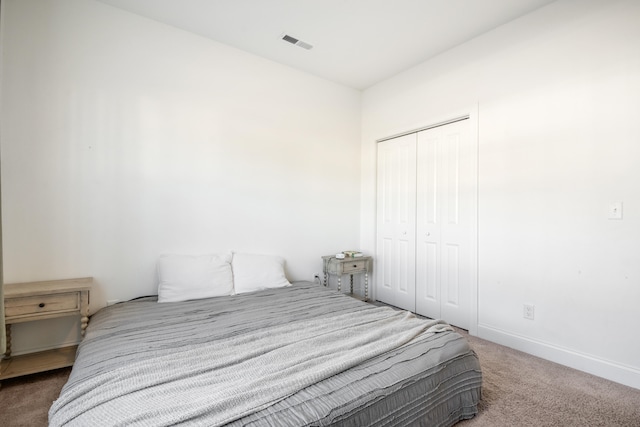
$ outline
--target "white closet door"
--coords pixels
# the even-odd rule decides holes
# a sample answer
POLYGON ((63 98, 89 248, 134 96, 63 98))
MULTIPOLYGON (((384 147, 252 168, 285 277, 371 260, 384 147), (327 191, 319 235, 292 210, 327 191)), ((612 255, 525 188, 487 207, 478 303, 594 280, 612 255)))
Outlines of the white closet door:
POLYGON ((471 281, 475 279, 473 255, 475 210, 476 170, 473 163, 476 157, 469 133, 469 119, 419 132, 417 146, 417 187, 416 312, 427 317, 438 318, 465 329, 470 327, 471 291, 471 281))
POLYGON ((413 134, 378 143, 377 210, 376 299, 383 302, 411 311, 415 311, 415 269, 416 161, 416 134, 413 134))

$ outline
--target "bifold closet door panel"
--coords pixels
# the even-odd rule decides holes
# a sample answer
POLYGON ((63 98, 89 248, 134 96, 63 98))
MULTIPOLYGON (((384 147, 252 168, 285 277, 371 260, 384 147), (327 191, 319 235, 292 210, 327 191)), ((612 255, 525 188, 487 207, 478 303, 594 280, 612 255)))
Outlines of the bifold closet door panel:
POLYGON ((471 222, 474 217, 475 185, 475 169, 472 163, 476 157, 469 136, 469 120, 462 121, 419 132, 417 144, 417 165, 416 294, 416 313, 426 316, 443 319, 450 323, 463 328, 469 327, 471 281, 473 229, 471 222))
POLYGON ((383 302, 408 310, 415 311, 415 277, 416 177, 416 133, 378 143, 377 200, 376 299, 383 302))
POLYGON ((417 191, 416 270, 416 313, 433 318, 441 318, 440 302, 441 298, 441 272, 440 265, 442 257, 440 247, 441 236, 440 227, 441 217, 440 210, 441 193, 439 189, 441 185, 441 168, 442 132, 435 130, 420 132, 418 136, 417 157, 417 191))

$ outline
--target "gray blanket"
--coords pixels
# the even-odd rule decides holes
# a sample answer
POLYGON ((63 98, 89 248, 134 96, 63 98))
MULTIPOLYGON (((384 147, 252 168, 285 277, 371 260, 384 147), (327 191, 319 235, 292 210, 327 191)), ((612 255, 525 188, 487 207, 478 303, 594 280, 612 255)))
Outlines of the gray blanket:
POLYGON ((58 399, 50 409, 50 425, 141 425, 158 426, 182 423, 193 425, 223 425, 266 408, 307 387, 412 342, 452 328, 442 322, 420 320, 409 313, 357 303, 349 298, 308 284, 250 294, 181 303, 161 304, 149 301, 120 304, 101 311, 92 318, 71 376, 58 399))

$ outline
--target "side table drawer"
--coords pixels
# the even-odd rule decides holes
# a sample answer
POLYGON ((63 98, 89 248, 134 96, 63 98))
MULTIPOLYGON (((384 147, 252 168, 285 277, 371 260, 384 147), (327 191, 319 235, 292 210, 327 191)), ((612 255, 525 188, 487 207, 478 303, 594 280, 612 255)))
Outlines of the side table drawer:
POLYGON ((19 318, 25 316, 32 317, 40 314, 44 315, 56 312, 70 312, 79 311, 80 307, 79 292, 64 293, 5 299, 5 316, 9 322, 12 318, 19 318))
POLYGON ((343 265, 343 273, 347 273, 355 271, 361 271, 365 270, 367 261, 365 260, 351 261, 351 260, 348 262, 344 262, 343 265))

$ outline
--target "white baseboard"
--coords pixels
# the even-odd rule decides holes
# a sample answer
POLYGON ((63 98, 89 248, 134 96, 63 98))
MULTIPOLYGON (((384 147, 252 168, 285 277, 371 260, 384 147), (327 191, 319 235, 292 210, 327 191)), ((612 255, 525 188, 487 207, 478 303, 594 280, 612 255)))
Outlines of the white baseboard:
POLYGON ((477 337, 493 342, 566 366, 616 382, 633 388, 640 389, 640 370, 636 368, 603 359, 552 344, 518 335, 485 325, 479 324, 477 337))

